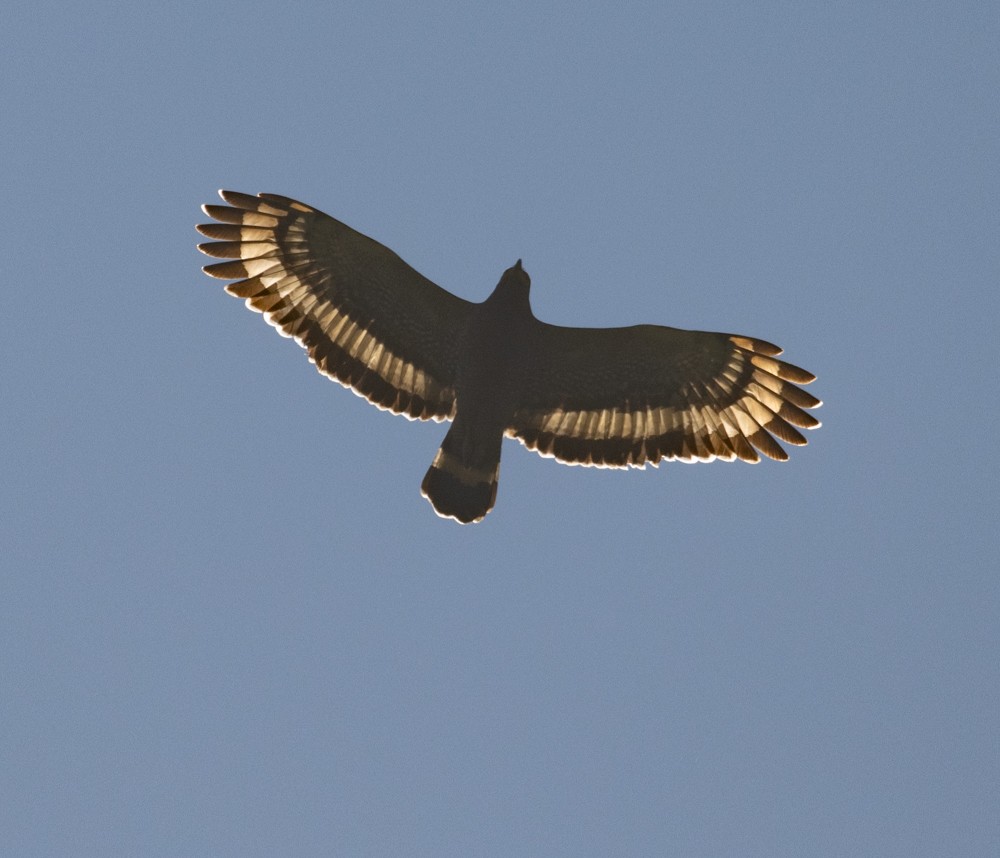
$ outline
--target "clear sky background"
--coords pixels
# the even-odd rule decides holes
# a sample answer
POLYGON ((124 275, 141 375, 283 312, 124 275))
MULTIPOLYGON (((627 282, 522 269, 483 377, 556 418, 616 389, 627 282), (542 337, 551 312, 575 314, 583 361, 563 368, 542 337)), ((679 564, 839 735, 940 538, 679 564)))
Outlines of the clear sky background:
POLYGON ((5 329, 0 348, 0 850, 9 855, 846 856, 988 855, 1000 852, 997 322, 1000 219, 1000 13, 995 2, 517 3, 129 4, 6 3, 0 14, 0 158, 5 329), (563 467, 506 442, 497 509, 480 525, 464 528, 436 517, 418 487, 446 428, 389 416, 316 374, 302 352, 201 273, 194 226, 219 187, 296 196, 382 241, 443 287, 480 301, 519 256, 532 276, 534 313, 548 322, 597 326, 649 322, 746 334, 782 344, 789 360, 817 373, 823 425, 786 463, 673 465, 632 473, 563 467))

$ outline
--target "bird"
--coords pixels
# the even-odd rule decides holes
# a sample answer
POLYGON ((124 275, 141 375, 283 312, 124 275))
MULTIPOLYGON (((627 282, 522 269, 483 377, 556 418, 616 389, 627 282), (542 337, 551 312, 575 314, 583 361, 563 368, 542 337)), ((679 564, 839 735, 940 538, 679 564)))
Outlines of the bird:
POLYGON ((284 335, 298 341, 320 372, 381 408, 417 420, 452 421, 420 487, 438 515, 465 524, 481 521, 495 505, 503 437, 513 437, 529 449, 567 464, 613 468, 639 468, 665 460, 758 462, 761 455, 781 462, 789 457, 776 439, 795 445, 807 444, 801 432, 821 425, 809 411, 822 403, 800 387, 815 380, 814 374, 777 358, 783 349, 759 338, 646 324, 608 328, 565 327, 544 322, 533 316, 529 298, 531 280, 520 259, 503 273, 491 294, 481 303, 466 300, 431 282, 385 246, 315 208, 285 196, 266 193, 254 195, 222 190, 223 204, 201 206, 213 222, 195 227, 209 241, 198 245, 200 252, 222 261, 203 266, 208 276, 230 281, 225 288, 284 335))

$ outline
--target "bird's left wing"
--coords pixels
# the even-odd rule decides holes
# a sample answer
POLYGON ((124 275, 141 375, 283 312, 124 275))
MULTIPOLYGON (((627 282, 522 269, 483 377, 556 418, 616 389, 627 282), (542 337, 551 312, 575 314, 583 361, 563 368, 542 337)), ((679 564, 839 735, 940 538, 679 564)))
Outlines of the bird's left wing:
POLYGON ((758 461, 760 453, 782 461, 788 456, 772 435, 793 445, 807 443, 796 427, 808 429, 821 425, 806 410, 822 403, 797 385, 814 381, 813 374, 775 358, 782 350, 766 341, 741 336, 648 325, 607 329, 571 328, 542 324, 533 348, 532 367, 519 407, 506 433, 543 455, 568 463, 608 467, 639 467, 665 459, 708 462, 712 459, 758 461))
POLYGON ((262 193, 257 197, 225 190, 219 193, 230 206, 206 205, 203 211, 220 223, 198 225, 199 232, 215 241, 198 245, 206 255, 234 260, 205 266, 204 271, 212 277, 237 281, 225 287, 230 294, 246 299, 247 306, 261 313, 281 334, 298 340, 320 372, 350 388, 379 407, 417 419, 446 419, 454 417, 458 335, 474 305, 442 289, 414 270, 391 250, 316 209, 282 196, 262 193))

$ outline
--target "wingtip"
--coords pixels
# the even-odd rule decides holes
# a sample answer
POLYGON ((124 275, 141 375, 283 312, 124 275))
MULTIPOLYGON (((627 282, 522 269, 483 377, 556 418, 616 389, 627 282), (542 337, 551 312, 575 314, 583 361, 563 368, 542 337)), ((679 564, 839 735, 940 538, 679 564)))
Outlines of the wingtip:
MULTIPOLYGON (((211 208, 218 208, 217 204, 203 204, 199 207, 208 217, 213 217, 209 210, 211 208)), ((218 196, 225 202, 231 202, 227 199, 227 195, 233 194, 234 192, 224 189, 218 189, 217 192, 218 196)))

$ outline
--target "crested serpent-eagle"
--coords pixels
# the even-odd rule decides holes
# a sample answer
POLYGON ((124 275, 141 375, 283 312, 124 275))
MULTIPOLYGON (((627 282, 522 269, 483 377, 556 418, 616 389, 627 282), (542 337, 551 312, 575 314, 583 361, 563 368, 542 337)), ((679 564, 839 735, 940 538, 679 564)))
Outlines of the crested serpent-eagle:
POLYGON ((776 358, 782 349, 758 338, 650 325, 601 329, 562 327, 536 320, 529 305, 530 280, 520 261, 504 272, 492 294, 482 303, 469 302, 433 284, 386 247, 312 207, 280 195, 219 192, 227 205, 205 205, 203 211, 217 222, 196 227, 212 241, 198 245, 205 254, 227 260, 203 268, 212 277, 235 281, 225 287, 283 334, 300 342, 319 371, 384 409, 416 419, 453 421, 422 483, 422 491, 439 515, 465 523, 480 521, 495 504, 503 435, 514 437, 530 449, 568 464, 623 468, 672 459, 686 461, 787 459, 775 438, 798 446, 807 443, 800 431, 821 425, 808 411, 821 402, 798 386, 815 380, 813 374, 776 358))

